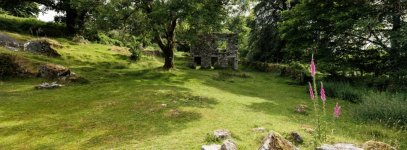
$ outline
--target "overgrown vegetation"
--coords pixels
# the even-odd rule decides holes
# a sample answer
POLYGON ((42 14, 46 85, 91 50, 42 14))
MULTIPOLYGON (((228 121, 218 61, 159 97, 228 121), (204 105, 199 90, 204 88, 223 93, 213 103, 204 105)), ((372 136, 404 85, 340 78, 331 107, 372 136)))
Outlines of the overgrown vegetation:
POLYGON ((362 98, 365 93, 366 95, 366 91, 368 90, 365 90, 361 87, 356 87, 352 86, 348 83, 342 82, 325 82, 324 85, 326 93, 329 97, 335 98, 339 98, 344 100, 349 101, 353 103, 358 103, 362 102, 362 98))
POLYGON ((407 126, 407 109, 406 105, 407 99, 407 95, 403 94, 398 94, 382 92, 382 93, 371 92, 363 93, 363 100, 360 105, 359 105, 353 109, 356 118, 363 121, 372 122, 377 122, 387 126, 396 127, 400 127, 405 129, 407 126))

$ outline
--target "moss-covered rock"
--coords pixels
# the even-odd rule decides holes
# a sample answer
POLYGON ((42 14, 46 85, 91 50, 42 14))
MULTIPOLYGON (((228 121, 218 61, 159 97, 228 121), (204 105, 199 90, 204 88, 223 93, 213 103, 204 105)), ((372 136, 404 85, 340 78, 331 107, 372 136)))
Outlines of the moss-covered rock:
POLYGON ((0 79, 4 79, 14 77, 29 77, 36 76, 38 73, 35 66, 26 59, 10 54, 5 53, 1 53, 0 56, 0 79))
POLYGON ((298 150, 298 148, 296 147, 290 142, 277 133, 274 132, 270 132, 264 139, 261 146, 257 149, 260 150, 298 150))

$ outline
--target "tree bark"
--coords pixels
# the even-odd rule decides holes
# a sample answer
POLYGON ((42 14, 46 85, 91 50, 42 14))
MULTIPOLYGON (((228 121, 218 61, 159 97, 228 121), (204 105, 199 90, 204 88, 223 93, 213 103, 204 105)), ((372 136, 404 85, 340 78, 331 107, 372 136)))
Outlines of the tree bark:
MULTIPOLYGON (((392 24, 392 32, 390 35, 390 50, 391 48, 390 55, 391 64, 389 70, 390 71, 396 69, 396 71, 399 67, 400 55, 400 37, 399 33, 401 29, 402 18, 401 17, 401 7, 400 0, 398 0, 394 3, 393 4, 393 12, 391 20, 392 24)), ((393 78, 397 79, 401 76, 397 73, 393 75, 393 78)))
POLYGON ((167 53, 164 53, 165 58, 165 62, 163 67, 166 71, 167 70, 174 68, 174 53, 173 49, 166 50, 167 53))
POLYGON ((174 68, 174 62, 173 64, 174 56, 174 44, 173 39, 168 39, 167 37, 167 42, 165 45, 164 43, 159 35, 156 35, 155 37, 155 41, 159 46, 160 48, 163 52, 165 61, 164 64, 163 69, 168 70, 174 68))
POLYGON ((75 28, 76 24, 77 12, 75 9, 68 8, 66 11, 66 18, 65 22, 67 31, 68 33, 73 35, 74 34, 76 33, 76 29, 75 28))

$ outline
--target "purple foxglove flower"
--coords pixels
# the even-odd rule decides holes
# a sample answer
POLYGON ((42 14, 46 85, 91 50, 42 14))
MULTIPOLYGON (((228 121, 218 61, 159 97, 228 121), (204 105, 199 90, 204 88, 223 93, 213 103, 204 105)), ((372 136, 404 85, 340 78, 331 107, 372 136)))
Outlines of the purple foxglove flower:
POLYGON ((313 88, 310 82, 309 83, 309 89, 310 97, 313 101, 315 98, 315 94, 314 96, 313 88))
POLYGON ((321 97, 320 95, 322 101, 325 102, 326 100, 325 90, 324 89, 322 81, 321 84, 321 89, 320 93, 321 97))
POLYGON ((314 77, 315 77, 316 71, 316 69, 313 56, 312 54, 311 64, 310 62, 310 68, 311 76, 314 77))
POLYGON ((336 118, 339 118, 341 114, 341 105, 340 107, 338 103, 336 103, 336 105, 334 109, 334 113, 336 118))

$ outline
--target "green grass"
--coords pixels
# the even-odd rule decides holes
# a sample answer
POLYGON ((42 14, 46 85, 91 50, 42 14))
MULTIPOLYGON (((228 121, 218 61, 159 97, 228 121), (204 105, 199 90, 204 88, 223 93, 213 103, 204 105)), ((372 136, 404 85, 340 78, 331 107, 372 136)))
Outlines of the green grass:
MULTIPOLYGON (((261 139, 266 133, 255 133, 251 129, 259 126, 276 131, 284 135, 292 131, 298 131, 304 138, 306 143, 298 146, 302 149, 311 149, 312 136, 302 128, 314 126, 312 113, 308 115, 294 113, 295 106, 302 103, 312 106, 309 96, 304 91, 305 87, 301 86, 286 78, 282 78, 275 74, 256 72, 243 67, 240 72, 213 70, 192 70, 187 68, 185 60, 180 53, 177 53, 176 63, 177 69, 167 72, 161 70, 162 60, 158 58, 144 57, 138 62, 134 64, 129 64, 126 56, 108 50, 111 46, 96 44, 78 45, 64 39, 57 39, 64 47, 57 50, 63 58, 47 58, 22 52, 16 53, 39 64, 49 62, 60 64, 70 67, 72 71, 89 80, 89 84, 72 84, 62 88, 53 90, 34 90, 33 86, 46 81, 42 79, 12 79, 0 82, 0 149, 155 149, 199 149, 202 145, 207 143, 207 133, 217 129, 224 128, 230 130, 240 149, 257 149, 261 139), (160 104, 168 104, 163 108, 160 104)), ((387 128, 377 124, 362 124, 351 118, 355 104, 337 99, 328 99, 328 112, 332 112, 335 102, 339 102, 343 109, 343 117, 329 125, 329 142, 347 142, 359 144, 372 139, 383 141, 407 150, 407 133, 397 129, 387 128)), ((0 53, 11 53, 6 50, 0 48, 0 53)), ((31 38, 23 36, 23 40, 31 38)))

